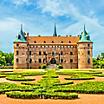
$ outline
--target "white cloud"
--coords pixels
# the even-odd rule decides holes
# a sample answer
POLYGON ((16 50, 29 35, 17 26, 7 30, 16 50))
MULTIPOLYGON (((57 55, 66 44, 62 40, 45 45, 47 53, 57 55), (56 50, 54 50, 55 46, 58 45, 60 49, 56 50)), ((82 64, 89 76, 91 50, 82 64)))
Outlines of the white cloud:
MULTIPOLYGON (((104 39, 103 33, 104 35, 103 29, 104 31, 104 25, 103 27, 100 23, 100 20, 96 17, 95 16, 95 12, 93 10, 89 11, 89 15, 87 16, 84 14, 82 14, 81 9, 79 11, 78 7, 68 0, 64 1, 65 0, 39 0, 39 4, 38 2, 39 7, 42 11, 44 13, 50 13, 50 15, 54 17, 59 16, 65 16, 70 17, 77 22, 73 22, 75 23, 67 26, 68 27, 64 27, 63 32, 63 33, 70 34, 76 34, 76 35, 81 33, 83 30, 83 25, 86 24, 87 29, 90 34, 92 39, 94 42, 94 49, 95 53, 94 51, 95 54, 99 52, 96 50, 103 51, 104 51, 104 50, 103 46, 104 47, 102 43, 103 43, 103 37, 104 39)), ((70 19, 69 20, 70 22, 70 19)))
POLYGON ((9 18, 5 18, 1 20, 0 21, 0 32, 7 31, 13 31, 17 29, 20 25, 20 24, 24 24, 22 22, 14 18, 8 17, 9 18))

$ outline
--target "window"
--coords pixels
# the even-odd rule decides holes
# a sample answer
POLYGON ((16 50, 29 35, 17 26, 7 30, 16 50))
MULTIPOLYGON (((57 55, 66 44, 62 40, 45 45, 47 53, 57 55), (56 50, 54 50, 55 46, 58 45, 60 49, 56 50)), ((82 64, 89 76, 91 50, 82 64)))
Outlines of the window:
POLYGON ((88 44, 88 47, 90 47, 90 44, 88 44))
POLYGON ((54 55, 54 52, 52 52, 52 55, 54 55))
POLYGON ((32 63, 32 59, 31 60, 30 58, 29 63, 32 63))
POLYGON ((19 59, 17 57, 16 62, 17 63, 19 63, 19 59))
POLYGON ((16 51, 16 55, 19 55, 19 51, 16 51))
POLYGON ((39 51, 39 55, 41 55, 41 51, 39 51))
POLYGON ((71 43, 71 41, 68 42, 71 43))
POLYGON ((63 52, 61 50, 61 55, 63 55, 63 52))
POLYGON ((41 59, 39 59, 39 63, 41 63, 41 59))
POLYGON ((36 41, 33 42, 36 43, 36 41))
POLYGON ((90 64, 90 58, 88 58, 88 64, 90 64))
POLYGON ((63 63, 63 59, 61 59, 61 63, 63 63))
POLYGON ((63 41, 60 42, 63 43, 63 41))
POLYGON ((90 51, 88 51, 88 55, 90 55, 90 51))
POLYGON ((70 63, 74 62, 73 61, 73 59, 70 59, 70 63))
POLYGON ((70 55, 73 55, 73 52, 70 52, 70 55))
POLYGON ((46 52, 44 50, 43 54, 46 55, 46 52))
POLYGON ((54 41, 51 42, 54 43, 54 41))
POLYGON ((18 46, 19 46, 19 44, 15 44, 18 46))
POLYGON ((29 55, 31 55, 31 51, 29 51, 29 55))
POLYGON ((46 41, 43 42, 46 43, 46 41))

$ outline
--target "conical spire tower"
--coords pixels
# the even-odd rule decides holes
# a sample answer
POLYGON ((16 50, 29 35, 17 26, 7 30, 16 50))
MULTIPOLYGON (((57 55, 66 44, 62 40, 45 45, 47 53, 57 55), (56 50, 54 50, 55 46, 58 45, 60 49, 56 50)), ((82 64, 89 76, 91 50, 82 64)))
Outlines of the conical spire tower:
POLYGON ((55 22, 54 27, 54 31, 53 36, 57 36, 56 24, 55 22))

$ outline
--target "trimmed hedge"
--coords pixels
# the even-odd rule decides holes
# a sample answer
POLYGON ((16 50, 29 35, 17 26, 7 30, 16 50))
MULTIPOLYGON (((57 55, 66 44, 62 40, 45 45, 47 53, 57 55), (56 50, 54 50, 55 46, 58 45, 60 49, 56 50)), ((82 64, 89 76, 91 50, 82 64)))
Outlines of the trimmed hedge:
POLYGON ((29 92, 22 92, 18 91, 14 91, 12 92, 6 92, 7 97, 15 98, 26 99, 74 99, 78 98, 78 94, 74 93, 70 93, 70 94, 59 92, 61 93, 46 93, 42 92, 44 93, 29 92))
POLYGON ((33 87, 29 85, 18 85, 14 83, 3 82, 1 83, 0 84, 0 94, 4 94, 5 92, 12 91, 34 91, 35 87, 34 85, 33 87))
POLYGON ((87 80, 94 79, 94 77, 93 76, 88 74, 84 74, 80 73, 81 74, 72 74, 71 77, 67 78, 63 78, 66 80, 87 80))
POLYGON ((25 78, 24 76, 20 75, 10 75, 6 77, 7 80, 16 81, 34 81, 36 79, 32 78, 25 78))
POLYGON ((66 80, 88 80, 95 79, 93 77, 89 78, 85 78, 84 77, 80 78, 63 78, 66 80))
POLYGON ((56 83, 52 86, 56 86, 65 85, 73 84, 73 82, 71 80, 70 82, 60 83, 56 83))
MULTIPOLYGON (((58 78, 60 76, 56 75, 51 75, 50 77, 53 78, 58 78)), ((47 78, 50 76, 47 75, 43 75, 42 78, 47 78)))
POLYGON ((104 94, 104 82, 92 81, 89 81, 81 83, 75 85, 71 85, 67 87, 65 87, 58 89, 53 90, 56 92, 75 92, 79 93, 92 94, 104 94))

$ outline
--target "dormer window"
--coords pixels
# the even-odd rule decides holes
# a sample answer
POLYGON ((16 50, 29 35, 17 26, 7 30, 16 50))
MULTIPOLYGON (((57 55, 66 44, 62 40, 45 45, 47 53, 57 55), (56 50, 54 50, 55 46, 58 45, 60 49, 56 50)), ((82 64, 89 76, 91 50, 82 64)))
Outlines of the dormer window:
POLYGON ((68 42, 71 43, 71 41, 68 42))
POLYGON ((18 39, 21 39, 21 37, 22 36, 18 35, 18 39))
POLYGON ((54 43, 54 41, 51 42, 54 43))

